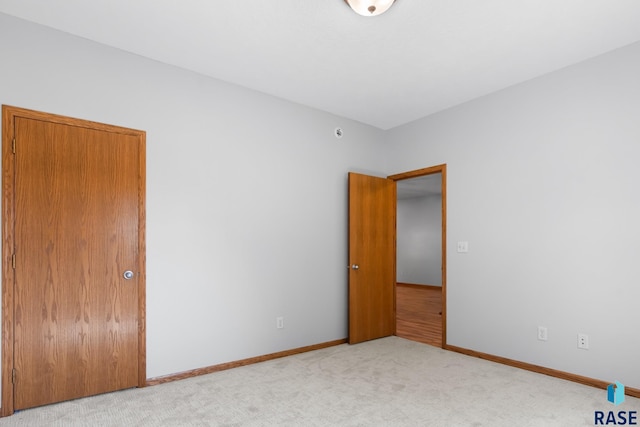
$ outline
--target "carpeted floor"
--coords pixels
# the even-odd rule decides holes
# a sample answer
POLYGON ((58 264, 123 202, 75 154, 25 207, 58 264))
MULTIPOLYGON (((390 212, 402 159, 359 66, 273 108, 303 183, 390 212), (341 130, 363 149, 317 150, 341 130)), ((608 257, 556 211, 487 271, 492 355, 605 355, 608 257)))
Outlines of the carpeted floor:
POLYGON ((606 391, 446 351, 427 345, 395 337, 390 337, 351 346, 347 344, 152 387, 128 390, 22 411, 0 420, 0 426, 336 426, 578 426, 594 426, 594 411, 640 411, 640 399, 627 397, 625 402, 616 407, 607 401, 606 391))

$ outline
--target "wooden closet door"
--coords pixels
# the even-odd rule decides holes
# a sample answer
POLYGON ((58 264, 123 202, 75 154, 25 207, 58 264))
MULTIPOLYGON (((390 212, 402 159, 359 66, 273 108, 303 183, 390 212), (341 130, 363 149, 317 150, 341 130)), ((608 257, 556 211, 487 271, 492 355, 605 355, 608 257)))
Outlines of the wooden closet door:
POLYGON ((15 272, 14 305, 14 410, 138 386, 138 310, 139 250, 140 160, 139 138, 131 135, 35 119, 15 117, 15 272), (130 280, 124 277, 125 270, 134 273, 130 280))

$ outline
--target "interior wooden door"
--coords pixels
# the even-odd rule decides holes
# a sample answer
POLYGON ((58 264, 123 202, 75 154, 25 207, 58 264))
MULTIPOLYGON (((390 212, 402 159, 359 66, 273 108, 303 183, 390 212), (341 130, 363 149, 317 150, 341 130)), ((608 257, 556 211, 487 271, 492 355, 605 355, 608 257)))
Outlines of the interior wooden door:
POLYGON ((392 180, 353 173, 349 173, 349 343, 356 343, 392 335, 395 333, 395 229, 396 207, 396 183, 392 180))
POLYGON ((63 123, 17 115, 14 119, 14 144, 13 281, 13 410, 21 409, 138 386, 144 364, 139 363, 142 320, 139 311, 143 304, 143 262, 141 226, 144 179, 141 173, 144 151, 144 134, 123 132, 103 126, 97 129, 80 122, 63 123))

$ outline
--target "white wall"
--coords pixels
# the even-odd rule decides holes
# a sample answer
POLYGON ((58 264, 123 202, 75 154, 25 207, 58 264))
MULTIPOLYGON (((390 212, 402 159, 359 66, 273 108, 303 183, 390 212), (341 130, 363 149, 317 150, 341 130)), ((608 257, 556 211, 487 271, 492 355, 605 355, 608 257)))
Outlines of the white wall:
POLYGON ((392 130, 387 134, 388 173, 397 173, 447 162, 447 331, 449 344, 609 381, 618 380, 631 387, 640 387, 640 309, 640 186, 640 42, 627 47, 392 130), (577 350, 576 333, 589 333, 591 350, 577 350), (548 342, 537 341, 537 325, 548 327, 548 342), (457 254, 455 243, 460 240, 469 241, 469 253, 457 254))
POLYGON ((396 259, 397 281, 405 283, 440 286, 442 282, 442 208, 442 195, 429 195, 420 197, 397 200, 396 235, 396 259))
POLYGON ((377 129, 172 67, 0 14, 0 103, 128 127, 147 130, 147 377, 155 377, 347 337, 347 171, 383 172, 383 133, 377 129), (276 316, 285 316, 285 328, 279 331, 275 326, 276 316), (345 136, 338 141, 332 134, 336 126, 342 126, 345 136))

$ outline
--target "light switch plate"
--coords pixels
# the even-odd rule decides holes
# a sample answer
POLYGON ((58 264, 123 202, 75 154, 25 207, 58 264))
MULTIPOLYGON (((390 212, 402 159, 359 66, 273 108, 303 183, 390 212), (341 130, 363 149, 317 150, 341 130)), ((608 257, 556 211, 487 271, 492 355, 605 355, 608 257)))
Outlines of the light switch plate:
POLYGON ((457 244, 457 252, 460 253, 467 253, 468 251, 468 241, 458 241, 457 244))

